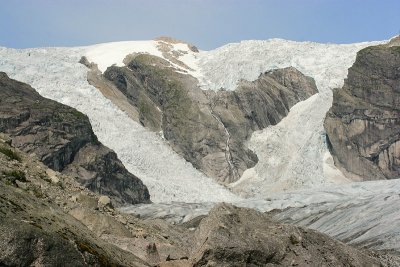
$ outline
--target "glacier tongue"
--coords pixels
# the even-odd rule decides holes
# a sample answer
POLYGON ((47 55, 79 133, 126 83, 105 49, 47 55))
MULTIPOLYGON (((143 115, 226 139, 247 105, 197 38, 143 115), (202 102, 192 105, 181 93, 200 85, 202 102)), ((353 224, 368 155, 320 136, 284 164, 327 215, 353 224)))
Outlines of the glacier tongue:
POLYGON ((263 130, 253 133, 248 145, 258 156, 259 162, 255 167, 244 172, 240 180, 230 186, 233 191, 247 197, 252 196, 262 196, 271 192, 297 189, 324 184, 344 183, 349 181, 333 164, 333 160, 327 148, 323 126, 324 117, 331 105, 332 99, 332 89, 341 87, 347 75, 347 69, 355 62, 356 53, 363 48, 381 42, 373 42, 344 45, 289 41, 278 39, 263 41, 243 41, 239 43, 229 44, 212 51, 199 53, 199 65, 204 75, 200 80, 203 86, 216 90, 222 87, 230 90, 234 90, 239 79, 255 80, 259 74, 268 70, 292 66, 305 74, 314 78, 319 90, 318 94, 305 101, 299 103, 293 107, 287 117, 274 126, 270 126, 263 130))
POLYGON ((18 50, 4 48, 0 49, 0 71, 4 71, 12 78, 29 84, 33 87, 43 96, 73 107, 88 115, 95 133, 101 142, 114 150, 128 170, 139 177, 148 188, 153 202, 169 202, 173 201, 192 202, 206 202, 234 201, 241 199, 212 179, 207 177, 197 170, 174 152, 159 136, 151 132, 132 120, 107 99, 95 88, 87 83, 87 68, 79 63, 80 57, 86 54, 88 48, 47 48, 18 50))
MULTIPOLYGON (((259 162, 254 168, 247 170, 239 181, 231 185, 233 191, 243 196, 262 196, 270 192, 317 186, 322 184, 347 182, 346 178, 335 168, 325 142, 323 123, 324 116, 331 104, 331 90, 342 85, 348 69, 355 59, 356 52, 364 47, 378 43, 365 43, 342 45, 295 42, 277 39, 263 41, 246 41, 236 44, 230 44, 212 51, 202 51, 196 54, 183 44, 174 44, 173 48, 182 52, 178 59, 190 67, 189 73, 195 75, 204 88, 218 89, 222 87, 232 91, 240 79, 254 80, 261 73, 271 69, 292 66, 315 79, 320 93, 305 101, 297 104, 279 124, 254 133, 248 146, 255 151, 259 158, 259 162)), ((99 65, 103 71, 111 63, 121 65, 125 56, 132 52, 143 52, 163 56, 156 41, 121 42, 74 48, 46 48, 19 50, 0 48, 0 70, 7 72, 11 77, 30 84, 44 96, 74 107, 88 115, 92 123, 95 132, 103 143, 115 150, 129 171, 141 178, 148 187, 155 202, 185 201, 195 202, 214 201, 233 201, 239 198, 198 171, 182 159, 167 146, 160 137, 132 121, 86 81, 86 68, 78 63, 81 56, 85 55, 99 65)))
MULTIPOLYGON (((278 221, 303 226, 314 229, 356 246, 378 250, 389 249, 400 251, 400 235, 397 223, 400 219, 400 212, 398 208, 400 204, 400 180, 392 180, 388 181, 376 181, 338 185, 333 185, 310 189, 287 192, 272 193, 263 198, 253 198, 232 203, 238 206, 256 209, 263 212, 268 212, 272 211, 271 215, 278 221)), ((170 204, 146 204, 122 208, 123 212, 140 214, 142 218, 162 218, 174 223, 183 223, 201 215, 206 215, 215 204, 211 203, 172 203, 170 204)))
POLYGON ((159 56, 152 41, 142 43, 132 51, 132 42, 76 48, 44 48, 19 50, 0 47, 0 69, 13 78, 31 84, 41 95, 76 108, 89 116, 95 132, 101 142, 115 150, 127 169, 139 177, 148 187, 154 204, 123 208, 124 212, 136 212, 146 217, 163 217, 173 221, 186 221, 198 215, 206 214, 215 202, 230 202, 240 206, 253 208, 263 211, 282 210, 274 216, 280 220, 310 227, 351 243, 378 249, 399 249, 400 237, 395 220, 400 220, 400 214, 398 210, 400 185, 400 180, 356 183, 333 185, 349 181, 333 166, 332 159, 326 146, 322 123, 326 112, 331 105, 331 90, 342 85, 348 69, 355 60, 356 52, 366 46, 378 44, 378 42, 346 45, 320 44, 306 42, 302 43, 275 39, 266 41, 245 41, 238 44, 230 44, 215 50, 196 54, 186 54, 179 59, 194 70, 188 72, 197 77, 203 88, 234 90, 239 79, 255 80, 260 73, 271 69, 292 66, 315 79, 320 93, 294 106, 287 117, 278 124, 253 134, 248 146, 259 156, 259 163, 253 168, 245 172, 241 179, 231 186, 234 192, 253 198, 244 199, 232 193, 195 169, 170 149, 159 136, 145 129, 117 108, 96 89, 87 83, 86 68, 78 63, 81 56, 86 55, 98 62, 103 70, 109 64, 121 64, 125 53, 138 52, 152 53, 159 56), (294 189, 298 191, 286 192, 277 192, 294 189), (102 54, 106 49, 112 53, 102 54), (118 46, 124 47, 119 52, 118 46))

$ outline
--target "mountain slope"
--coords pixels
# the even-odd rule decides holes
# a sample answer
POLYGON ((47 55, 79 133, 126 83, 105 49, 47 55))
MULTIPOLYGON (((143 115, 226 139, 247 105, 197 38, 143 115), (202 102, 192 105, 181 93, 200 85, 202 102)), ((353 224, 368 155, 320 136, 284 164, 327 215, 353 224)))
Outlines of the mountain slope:
POLYGON ((0 132, 7 132, 12 139, 12 144, 25 152, 34 154, 45 164, 54 170, 66 173, 77 178, 77 180, 93 191, 111 196, 114 205, 144 203, 149 202, 149 194, 147 189, 137 177, 128 172, 119 160, 114 152, 101 144, 93 132, 88 118, 77 110, 42 97, 29 85, 11 79, 4 73, 0 71, 0 132))
POLYGON ((381 45, 366 48, 358 52, 356 61, 349 70, 349 74, 343 87, 334 92, 333 104, 325 120, 325 126, 336 164, 363 180, 390 179, 400 178, 400 46, 381 45))
MULTIPOLYGON (((126 98, 137 114, 140 123, 156 132, 162 131, 163 136, 177 153, 207 175, 216 179, 220 182, 227 183, 233 182, 240 178, 243 171, 255 165, 257 158, 245 145, 252 132, 277 123, 286 115, 294 104, 307 98, 317 92, 313 79, 305 76, 294 68, 287 68, 264 73, 254 82, 241 82, 236 91, 219 91, 201 90, 197 85, 198 81, 192 77, 179 72, 166 61, 158 57, 142 54, 131 57, 130 61, 126 61, 127 67, 110 66, 101 77, 96 68, 92 66, 88 74, 93 85, 104 91, 104 87, 109 87, 109 91, 115 92, 114 87, 124 95, 118 97, 114 94, 107 94, 117 103, 126 98), (97 73, 98 78, 93 78, 93 73, 97 73)), ((94 63, 85 65, 94 66, 94 63)))
POLYGON ((347 74, 347 70, 355 60, 357 51, 370 45, 377 44, 377 42, 342 45, 305 42, 296 42, 277 39, 262 41, 245 41, 227 45, 200 55, 199 65, 204 75, 202 83, 214 89, 223 88, 233 90, 240 79, 252 80, 257 78, 259 72, 268 69, 284 68, 290 66, 294 67, 306 75, 315 79, 319 94, 303 102, 298 103, 281 122, 276 125, 254 133, 247 146, 258 156, 258 164, 253 168, 246 171, 238 182, 232 185, 234 191, 244 196, 263 196, 273 191, 291 190, 301 188, 313 187, 326 184, 350 182, 334 165, 327 146, 323 124, 324 117, 331 104, 332 98, 332 89, 341 85, 347 74))
POLYGON ((6 72, 10 77, 30 84, 43 96, 73 107, 85 114, 89 117, 93 130, 99 141, 106 145, 116 152, 121 161, 130 173, 140 177, 149 190, 152 201, 157 202, 184 201, 188 202, 231 201, 241 199, 219 185, 212 179, 199 172, 177 154, 164 142, 160 136, 146 129, 131 119, 108 100, 95 88, 87 83, 87 68, 79 63, 81 57, 93 47, 83 47, 81 48, 42 48, 22 50, 0 48, 0 70, 6 72))
MULTIPOLYGON (((155 55, 162 57, 175 67, 178 72, 191 74, 198 79, 200 86, 217 90, 222 87, 230 90, 235 88, 239 79, 256 80, 259 74, 272 69, 293 66, 303 73, 315 79, 320 93, 312 99, 298 105, 303 107, 289 113, 288 118, 277 125, 255 133, 248 143, 249 148, 257 154, 258 164, 244 173, 238 183, 233 185, 233 190, 245 196, 262 195, 268 192, 315 186, 327 183, 339 183, 348 181, 333 165, 325 140, 323 125, 323 117, 330 105, 332 88, 340 86, 349 66, 353 63, 357 51, 373 43, 338 45, 294 42, 274 39, 267 41, 245 41, 238 44, 230 44, 212 51, 193 52, 187 44, 177 43, 167 45, 165 57, 160 49, 155 55), (268 146, 264 145, 268 138, 268 146)), ((94 131, 100 141, 113 149, 130 172, 140 177, 148 187, 153 201, 159 202, 180 201, 200 202, 207 201, 231 201, 239 199, 196 170, 168 147, 157 134, 152 133, 133 121, 134 114, 130 117, 105 98, 94 88, 87 83, 86 68, 78 63, 83 55, 97 54, 113 60, 103 62, 93 56, 87 60, 104 65, 113 64, 122 65, 126 56, 125 52, 142 50, 136 42, 123 43, 75 48, 56 48, 17 50, 4 48, 0 48, 0 70, 6 71, 12 77, 30 83, 43 95, 74 107, 88 115, 92 123, 94 131), (121 48, 126 49, 115 58, 114 53, 121 48), (188 188, 188 183, 194 186, 188 188)), ((158 43, 151 41, 153 48, 158 49, 158 43)), ((146 47, 145 52, 153 52, 146 47)))
MULTIPOLYGON (((99 196, 79 185, 75 179, 50 170, 36 158, 10 146, 11 141, 9 137, 0 134, 0 266, 7 266, 147 266, 149 265, 132 254, 117 247, 105 241, 93 231, 89 230, 85 225, 68 212, 72 208, 82 208, 91 209, 99 216, 107 217, 105 211, 102 206, 97 207, 99 196), (94 203, 90 208, 88 203, 94 203)), ((107 230, 112 233, 119 226, 115 220, 113 226, 107 230)))

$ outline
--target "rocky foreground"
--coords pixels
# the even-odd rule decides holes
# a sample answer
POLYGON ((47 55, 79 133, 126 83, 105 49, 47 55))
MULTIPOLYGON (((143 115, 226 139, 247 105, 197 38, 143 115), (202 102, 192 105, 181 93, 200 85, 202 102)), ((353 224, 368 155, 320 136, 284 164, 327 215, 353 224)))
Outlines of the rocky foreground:
POLYGON ((353 66, 349 69, 348 76, 343 87, 334 91, 333 104, 325 120, 325 126, 332 154, 337 165, 350 175, 360 180, 394 179, 400 177, 400 40, 398 36, 387 44, 365 48, 358 53, 356 61, 353 66))
POLYGON ((83 187, 73 178, 54 171, 48 168, 34 157, 10 146, 11 138, 1 134, 0 144, 0 265, 5 266, 201 266, 394 266, 400 263, 395 257, 356 249, 312 230, 274 222, 269 215, 251 209, 239 208, 226 204, 217 205, 207 216, 202 216, 182 225, 171 225, 162 220, 142 220, 132 215, 122 214, 115 210, 107 197, 98 195, 83 187))

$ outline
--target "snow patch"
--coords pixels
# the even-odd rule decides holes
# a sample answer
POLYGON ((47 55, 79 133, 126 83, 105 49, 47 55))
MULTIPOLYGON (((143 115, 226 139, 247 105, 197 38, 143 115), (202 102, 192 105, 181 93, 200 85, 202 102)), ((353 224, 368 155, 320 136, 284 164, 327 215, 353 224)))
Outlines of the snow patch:
POLYGON ((126 56, 133 53, 147 53, 155 56, 162 57, 162 53, 158 50, 157 46, 158 42, 156 41, 126 41, 122 42, 115 42, 99 44, 91 46, 84 48, 87 50, 82 54, 86 56, 89 62, 93 62, 97 64, 100 71, 103 72, 109 67, 115 64, 117 66, 124 66, 123 61, 126 56))

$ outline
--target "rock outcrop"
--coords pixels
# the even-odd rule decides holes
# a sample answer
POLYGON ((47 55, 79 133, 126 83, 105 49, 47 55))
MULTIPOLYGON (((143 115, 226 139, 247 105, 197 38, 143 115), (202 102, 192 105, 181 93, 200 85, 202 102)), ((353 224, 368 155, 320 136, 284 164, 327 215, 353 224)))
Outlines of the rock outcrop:
POLYGON ((9 134, 12 140, 12 145, 27 153, 34 154, 45 164, 53 170, 65 173, 75 177, 83 184, 95 192, 109 195, 112 199, 114 205, 120 205, 125 203, 132 204, 149 202, 149 194, 147 189, 139 179, 127 171, 114 152, 101 144, 93 132, 87 116, 72 108, 42 97, 30 86, 11 79, 4 73, 0 73, 0 131, 9 134))
MULTIPOLYGON (((254 82, 241 81, 236 91, 206 91, 199 88, 197 80, 191 76, 177 71, 168 61, 151 55, 140 54, 129 56, 125 59, 126 67, 111 66, 105 72, 102 79, 93 77, 94 69, 89 74, 89 80, 106 95, 104 88, 108 87, 110 92, 116 89, 123 93, 127 100, 136 110, 128 112, 132 118, 137 117, 139 122, 156 132, 162 131, 164 137, 176 152, 181 155, 195 167, 216 180, 223 183, 230 183, 238 180, 245 170, 254 166, 258 160, 256 155, 244 145, 253 132, 278 123, 282 118, 286 116, 292 106, 298 102, 306 99, 317 92, 317 88, 313 79, 305 76, 294 68, 288 68, 264 73, 254 82)), ((126 110, 126 104, 121 104, 122 99, 119 106, 126 110)))
POLYGON ((343 87, 334 91, 332 107, 327 114, 325 121, 325 127, 331 151, 336 165, 353 175, 360 180, 394 179, 400 177, 400 46, 398 46, 398 38, 394 38, 389 44, 366 48, 358 52, 356 61, 349 71, 343 87))
POLYGON ((192 266, 347 266, 379 266, 381 262, 367 253, 348 246, 315 231, 289 225, 279 224, 271 220, 269 216, 251 209, 238 208, 228 204, 220 204, 212 209, 207 217, 202 219, 195 232, 190 259, 192 266))

